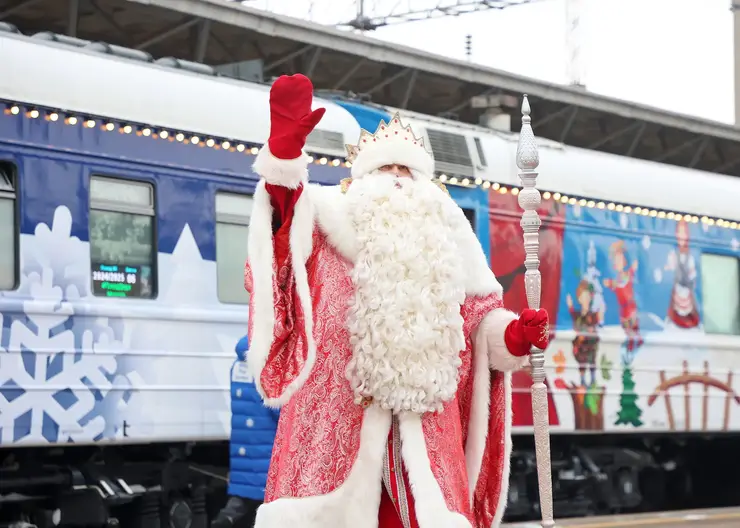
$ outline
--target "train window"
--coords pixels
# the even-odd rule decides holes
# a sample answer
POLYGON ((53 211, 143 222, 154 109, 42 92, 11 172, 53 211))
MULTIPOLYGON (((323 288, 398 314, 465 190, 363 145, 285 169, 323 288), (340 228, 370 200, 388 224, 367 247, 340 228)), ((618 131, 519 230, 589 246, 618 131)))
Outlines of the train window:
POLYGON ((93 176, 90 183, 90 212, 89 216, 92 286, 94 295, 107 297, 140 298, 153 298, 156 294, 156 248, 154 232, 155 206, 154 208, 154 187, 148 183, 98 176, 93 176))
POLYGON ((477 234, 476 223, 476 215, 475 210, 466 208, 462 208, 463 211, 465 216, 469 222, 473 230, 473 232, 477 234))
POLYGON ((706 333, 740 335, 740 260, 734 257, 712 254, 701 254, 701 273, 704 311, 703 309, 704 328, 706 333))
POLYGON ((216 198, 216 257, 217 265, 218 297, 220 301, 226 303, 247 304, 250 296, 244 287, 244 267, 247 257, 247 243, 249 224, 252 208, 252 200, 251 196, 228 193, 217 193, 216 198))
POLYGON ((14 167, 6 163, 0 163, 0 290, 11 290, 17 285, 17 260, 18 256, 17 247, 16 184, 14 167))

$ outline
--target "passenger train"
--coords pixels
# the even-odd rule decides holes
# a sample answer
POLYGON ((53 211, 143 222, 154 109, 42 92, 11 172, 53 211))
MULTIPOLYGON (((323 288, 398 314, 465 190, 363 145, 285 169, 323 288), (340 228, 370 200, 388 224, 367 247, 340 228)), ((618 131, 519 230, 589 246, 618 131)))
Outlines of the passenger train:
MULTIPOLYGON (((47 33, 26 36, 0 23, 0 242, 0 524, 24 522, 40 526, 204 526, 221 504, 228 464, 229 386, 234 347, 246 331, 248 297, 242 286, 251 197, 258 179, 250 170, 256 152, 269 134, 268 86, 226 78, 210 67, 173 58, 154 59, 144 52, 47 33)), ((740 429, 740 382, 734 375, 740 352, 740 179, 570 147, 540 139, 542 305, 550 312, 556 333, 547 353, 556 512, 558 516, 718 504, 738 493, 735 447, 740 429)), ((442 182, 467 215, 505 291, 505 304, 515 312, 525 307, 515 133, 402 111, 403 117, 432 150, 442 182)), ((397 110, 330 94, 314 101, 328 111, 308 142, 311 180, 330 186, 350 175, 343 144, 356 142, 362 127, 371 130, 397 110)), ((538 516, 528 371, 514 374, 515 447, 507 516, 511 519, 538 516)))

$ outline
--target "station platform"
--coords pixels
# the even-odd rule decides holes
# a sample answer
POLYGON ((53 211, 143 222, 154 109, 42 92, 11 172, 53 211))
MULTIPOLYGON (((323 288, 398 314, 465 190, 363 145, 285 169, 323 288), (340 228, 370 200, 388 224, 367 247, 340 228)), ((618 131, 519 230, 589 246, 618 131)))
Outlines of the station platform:
MULTIPOLYGON (((571 519, 556 520, 556 528, 616 528, 627 527, 684 528, 688 526, 696 526, 714 528, 735 528, 740 527, 740 508, 727 508, 723 509, 693 510, 687 511, 664 512, 649 514, 614 516, 605 516, 571 519)), ((501 528, 540 528, 540 522, 518 523, 504 524, 501 528)))

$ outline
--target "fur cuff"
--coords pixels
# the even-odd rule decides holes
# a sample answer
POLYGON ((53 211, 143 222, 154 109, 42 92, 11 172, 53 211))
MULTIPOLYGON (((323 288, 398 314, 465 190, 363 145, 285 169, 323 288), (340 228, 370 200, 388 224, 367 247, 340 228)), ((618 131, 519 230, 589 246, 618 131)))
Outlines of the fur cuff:
POLYGON ((285 160, 275 157, 270 151, 267 142, 260 150, 257 155, 252 167, 253 171, 264 179, 269 184, 281 186, 293 189, 297 188, 300 184, 308 180, 308 175, 307 166, 309 162, 309 158, 304 152, 297 158, 290 160, 285 160))
POLYGON ((476 346, 487 347, 489 365, 491 369, 506 372, 519 370, 529 363, 529 355, 518 357, 511 354, 506 346, 504 336, 506 329, 510 323, 518 318, 516 314, 503 308, 497 308, 488 313, 480 324, 476 336, 476 346))

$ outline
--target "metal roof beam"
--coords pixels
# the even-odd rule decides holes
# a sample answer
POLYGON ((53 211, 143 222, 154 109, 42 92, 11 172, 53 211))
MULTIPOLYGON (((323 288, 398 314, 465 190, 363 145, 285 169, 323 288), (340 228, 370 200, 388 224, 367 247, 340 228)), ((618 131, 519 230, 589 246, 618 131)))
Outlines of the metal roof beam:
POLYGON ((573 105, 584 109, 616 115, 626 119, 648 122, 697 134, 706 135, 740 142, 740 129, 731 125, 665 111, 659 109, 525 77, 467 62, 438 56, 427 52, 313 23, 218 0, 126 0, 133 3, 155 6, 193 16, 210 19, 221 23, 246 29, 265 35, 344 52, 357 57, 366 57, 370 60, 429 73, 467 83, 497 87, 517 94, 528 93, 532 102, 539 100, 556 101, 564 105, 573 105))
POLYGON ((579 111, 579 107, 573 107, 571 114, 570 114, 561 134, 560 138, 560 142, 565 144, 567 137, 571 130, 576 118, 579 111))
POLYGON ((18 4, 9 8, 4 11, 0 12, 0 20, 3 20, 23 10, 43 1, 45 0, 26 0, 18 4))
POLYGON ((139 50, 144 50, 151 46, 167 39, 172 36, 193 26, 199 22, 199 18, 193 18, 191 20, 177 24, 166 31, 158 34, 135 46, 134 49, 139 50))
POLYGON ((68 0, 69 4, 68 9, 67 35, 71 37, 77 37, 77 30, 79 19, 79 0, 68 0))
POLYGON ((599 140, 593 143, 589 144, 586 148, 592 150, 597 150, 601 147, 605 145, 609 142, 625 134, 635 130, 641 127, 643 125, 640 123, 633 123, 625 127, 619 129, 605 136, 599 140))
POLYGON ((549 114, 538 120, 537 126, 541 127, 546 124, 566 114, 573 109, 571 105, 565 105, 564 107, 559 109, 556 111, 549 114))
POLYGON ((413 70, 409 79, 404 96, 401 102, 400 109, 406 109, 409 101, 413 92, 418 74, 418 70, 413 70))
POLYGON ((87 0, 89 4, 93 9, 111 28, 116 30, 121 36, 125 37, 127 41, 130 37, 130 32, 125 29, 115 20, 114 16, 108 13, 102 8, 98 4, 97 0, 87 0))
POLYGON ((200 25, 197 37, 194 54, 194 62, 202 63, 205 58, 210 35, 211 26, 212 22, 207 19, 202 19, 200 25))
POLYGON ((305 45, 298 49, 265 66, 263 67, 264 72, 269 71, 276 67, 281 65, 286 62, 296 57, 300 56, 314 48, 314 46, 310 45, 305 45))
POLYGON ((404 76, 408 74, 412 70, 405 68, 386 78, 374 86, 366 92, 370 94, 374 93, 404 76))
POLYGON ((662 154, 656 158, 654 158, 654 161, 661 162, 667 159, 691 146, 695 145, 703 139, 701 136, 697 138, 693 138, 682 143, 662 154))
POLYGON ((704 137, 703 139, 697 148, 691 161, 688 166, 689 168, 693 168, 700 160, 706 148, 709 144, 711 140, 709 137, 704 137))
POLYGON ((316 48, 313 53, 310 60, 305 74, 307 77, 311 77, 316 67, 322 52, 322 48, 316 48))
POLYGON ((362 57, 348 70, 345 73, 334 85, 331 90, 340 90, 343 85, 366 63, 367 59, 368 58, 362 57))
POLYGON ((643 122, 637 131, 630 146, 625 154, 626 156, 631 157, 635 154, 634 153, 638 146, 647 127, 647 123, 643 122))

